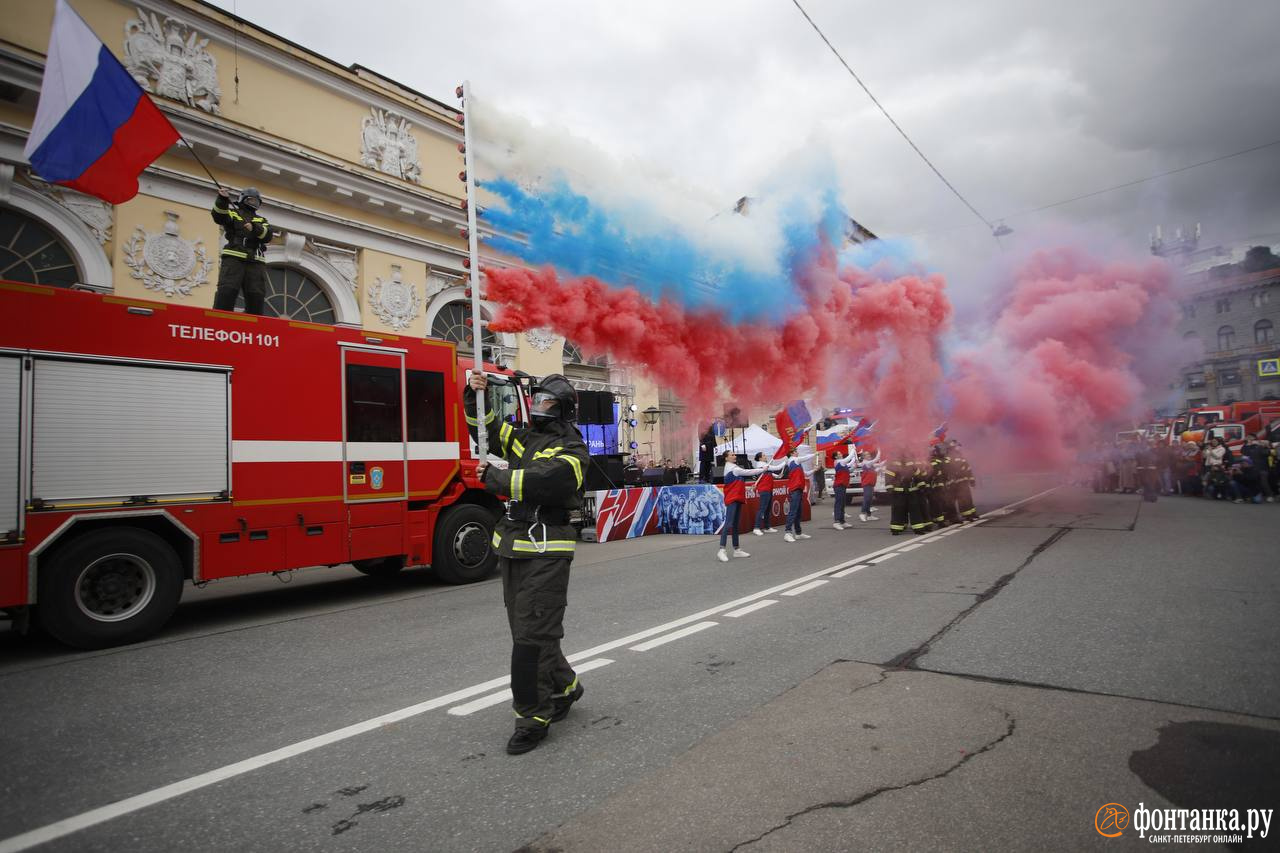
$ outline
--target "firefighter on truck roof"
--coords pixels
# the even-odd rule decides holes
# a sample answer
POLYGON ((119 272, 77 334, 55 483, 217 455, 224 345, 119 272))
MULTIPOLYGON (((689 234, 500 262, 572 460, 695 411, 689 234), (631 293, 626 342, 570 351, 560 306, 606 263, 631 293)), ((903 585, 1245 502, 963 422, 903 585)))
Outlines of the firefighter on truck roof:
MULTIPOLYGON (((492 542, 497 554, 512 639, 511 680, 516 727, 505 749, 513 755, 531 751, 547 736, 551 722, 562 720, 585 691, 560 648, 570 569, 577 535, 568 514, 583 505, 584 474, 589 463, 588 450, 575 425, 578 394, 566 378, 554 373, 535 385, 531 409, 533 424, 531 429, 517 429, 486 407, 485 423, 490 452, 509 461, 506 470, 481 461, 476 472, 487 491, 509 498, 505 514, 498 520, 492 542)), ((475 395, 488 387, 484 373, 473 371, 464 398, 465 414, 472 429, 478 428, 475 395)))
POLYGON ((213 308, 218 310, 233 311, 237 298, 243 290, 246 314, 264 315, 266 288, 266 275, 262 255, 266 245, 272 239, 272 231, 266 219, 257 213, 263 201, 257 188, 249 187, 242 190, 234 207, 230 205, 230 191, 220 186, 211 212, 213 220, 224 230, 226 242, 220 254, 220 268, 213 308))

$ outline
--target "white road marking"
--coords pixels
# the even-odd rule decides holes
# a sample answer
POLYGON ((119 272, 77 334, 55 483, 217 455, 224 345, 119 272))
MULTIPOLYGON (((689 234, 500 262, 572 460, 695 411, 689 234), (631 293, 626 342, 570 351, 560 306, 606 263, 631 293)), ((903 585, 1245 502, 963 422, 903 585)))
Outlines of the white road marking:
POLYGON ((795 596, 819 587, 829 582, 827 579, 818 579, 802 586, 793 588, 782 593, 785 596, 795 596))
POLYGON ((719 624, 713 621, 705 621, 685 628, 632 647, 631 651, 643 652, 696 633, 719 624))
MULTIPOLYGON (((464 704, 449 708, 448 713, 457 716, 466 716, 489 707, 511 701, 513 697, 511 689, 506 689, 497 693, 482 697, 464 704)), ((598 658, 575 667, 575 673, 580 674, 611 664, 613 660, 602 658, 598 658)))
POLYGON ((842 578, 862 570, 869 567, 867 564, 859 564, 835 573, 830 577, 837 578, 842 578))
MULTIPOLYGON (((505 676, 465 688, 255 756, 117 801, 0 841, 0 853, 17 853, 145 808, 340 741, 509 685, 509 677, 505 676)), ((890 545, 876 551, 683 618, 567 656, 570 662, 592 658, 607 651, 762 599, 821 577, 843 575, 864 567, 856 564, 872 562, 871 558, 903 546, 890 545)), ((992 518, 1061 488, 1057 486, 987 513, 992 518)), ((965 526, 971 528, 987 522, 984 518, 965 526)), ((695 631, 718 624, 709 622, 695 627, 695 631)))
POLYGON ((778 603, 776 599, 764 599, 742 608, 728 612, 724 615, 731 618, 737 618, 764 608, 771 605, 778 603))
POLYGON ((898 550, 898 553, 902 553, 909 552, 922 547, 925 543, 921 541, 904 546, 898 550))
POLYGON ((877 564, 897 556, 898 551, 894 551, 882 555, 868 561, 870 564, 877 564))

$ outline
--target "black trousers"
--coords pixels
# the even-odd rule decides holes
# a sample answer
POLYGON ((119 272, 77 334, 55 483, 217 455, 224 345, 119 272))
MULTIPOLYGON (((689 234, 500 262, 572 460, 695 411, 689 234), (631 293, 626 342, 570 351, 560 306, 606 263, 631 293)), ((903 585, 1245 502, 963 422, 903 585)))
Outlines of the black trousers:
POLYGON ((975 506, 970 485, 966 482, 961 481, 955 485, 960 514, 963 520, 969 520, 976 517, 976 506, 975 506))
POLYGON ((943 519, 950 524, 956 524, 961 523, 961 513, 957 510, 958 496, 958 490, 956 484, 939 485, 936 489, 936 493, 940 498, 943 519))
POLYGON ((910 517, 910 529, 916 533, 925 533, 933 528, 933 518, 931 514, 932 509, 926 487, 918 487, 907 491, 910 517))
POLYGON ((222 256, 220 260, 220 269, 213 307, 218 310, 230 311, 234 310, 237 297, 243 291, 245 303, 245 313, 255 315, 263 315, 265 310, 266 281, 265 264, 257 261, 246 261, 236 257, 222 256))
POLYGON ((901 533, 907 529, 909 512, 908 507, 908 494, 905 489, 890 487, 890 503, 891 507, 890 530, 895 533, 901 533))
POLYGON ((548 725, 553 711, 553 698, 566 695, 576 686, 577 677, 561 650, 560 642, 564 635, 563 624, 571 562, 570 558, 542 558, 520 559, 500 557, 498 562, 512 639, 511 686, 518 726, 548 725))

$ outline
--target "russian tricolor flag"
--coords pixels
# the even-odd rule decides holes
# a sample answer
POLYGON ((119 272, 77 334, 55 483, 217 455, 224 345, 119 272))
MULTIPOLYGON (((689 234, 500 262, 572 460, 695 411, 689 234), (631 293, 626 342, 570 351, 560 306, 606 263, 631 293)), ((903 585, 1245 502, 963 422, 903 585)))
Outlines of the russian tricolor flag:
POLYGON ((62 184, 112 203, 126 202, 137 194, 139 173, 180 138, 180 134, 66 0, 57 0, 49 49, 36 116, 24 153, 38 175, 48 182, 62 184))

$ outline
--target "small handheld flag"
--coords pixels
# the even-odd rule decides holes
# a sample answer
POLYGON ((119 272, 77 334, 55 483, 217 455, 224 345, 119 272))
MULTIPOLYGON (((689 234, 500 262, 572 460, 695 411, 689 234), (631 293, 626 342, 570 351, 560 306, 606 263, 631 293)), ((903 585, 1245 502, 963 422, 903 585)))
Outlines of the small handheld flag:
POLYGON ((64 185, 112 203, 126 202, 138 193, 138 175, 180 138, 180 134, 79 15, 63 0, 57 0, 51 37, 36 115, 24 152, 36 173, 47 182, 64 185))

